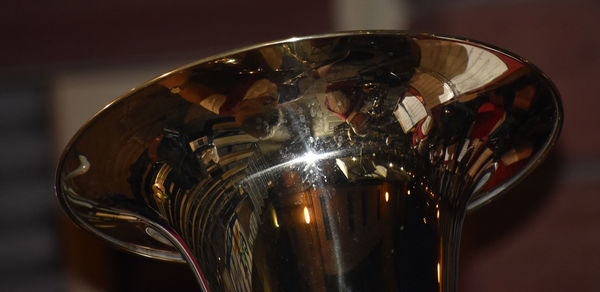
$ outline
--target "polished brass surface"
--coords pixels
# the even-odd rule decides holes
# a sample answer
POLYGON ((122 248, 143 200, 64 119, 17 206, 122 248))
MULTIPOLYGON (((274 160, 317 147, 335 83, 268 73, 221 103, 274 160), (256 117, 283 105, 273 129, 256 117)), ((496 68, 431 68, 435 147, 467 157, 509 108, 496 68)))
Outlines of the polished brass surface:
POLYGON ((464 212, 482 205, 517 182, 540 163, 554 143, 562 126, 562 110, 558 94, 549 80, 529 62, 505 51, 472 41, 432 35, 390 31, 366 31, 297 38, 252 47, 209 58, 158 77, 123 96, 97 114, 75 136, 64 153, 57 175, 57 194, 63 206, 77 224, 104 239, 134 253, 161 259, 189 262, 203 290, 234 291, 455 291, 457 255, 464 212))

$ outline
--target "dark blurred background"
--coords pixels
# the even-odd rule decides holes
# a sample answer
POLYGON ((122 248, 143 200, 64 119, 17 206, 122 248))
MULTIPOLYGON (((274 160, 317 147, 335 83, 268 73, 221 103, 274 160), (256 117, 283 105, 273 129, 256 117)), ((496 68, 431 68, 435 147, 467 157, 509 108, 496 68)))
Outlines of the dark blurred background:
POLYGON ((596 291, 600 277, 600 119, 600 81, 600 2, 593 0, 460 0, 450 1, 422 0, 310 0, 290 2, 225 0, 221 1, 133 0, 95 2, 70 0, 26 1, 4 1, 0 13, 0 174, 0 291, 134 291, 189 290, 198 288, 187 266, 161 262, 123 253, 98 241, 73 226, 59 210, 53 191, 54 170, 61 150, 80 125, 111 100, 148 79, 200 58, 242 46, 276 39, 342 30, 385 28, 431 32, 462 36, 494 44, 523 56, 539 66, 556 84, 563 97, 565 124, 557 146, 545 163, 520 185, 499 199, 467 216, 462 243, 459 291, 596 291))

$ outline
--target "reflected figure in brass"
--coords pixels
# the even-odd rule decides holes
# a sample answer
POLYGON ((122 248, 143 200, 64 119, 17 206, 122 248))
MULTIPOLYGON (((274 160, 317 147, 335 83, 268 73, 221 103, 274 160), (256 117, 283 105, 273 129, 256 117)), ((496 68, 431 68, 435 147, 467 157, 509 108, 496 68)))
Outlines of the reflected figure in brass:
POLYGON ((558 93, 550 81, 527 60, 488 45, 450 37, 390 31, 364 31, 297 38, 255 46, 199 61, 154 79, 118 99, 95 116, 75 135, 63 154, 57 177, 57 195, 64 209, 79 226, 128 251, 164 260, 188 262, 203 291, 456 291, 458 249, 462 222, 467 211, 481 206, 522 179, 541 162, 557 139, 562 123, 562 110, 558 93))

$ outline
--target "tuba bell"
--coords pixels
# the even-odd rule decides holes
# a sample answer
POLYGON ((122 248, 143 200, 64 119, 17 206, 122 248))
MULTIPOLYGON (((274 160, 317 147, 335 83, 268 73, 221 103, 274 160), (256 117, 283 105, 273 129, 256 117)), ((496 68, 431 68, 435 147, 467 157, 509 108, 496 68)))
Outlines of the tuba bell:
POLYGON ((471 40, 428 34, 388 31, 358 31, 296 38, 258 45, 207 58, 162 75, 121 96, 89 120, 69 142, 58 166, 56 188, 61 206, 76 224, 106 241, 134 253, 158 259, 188 263, 202 291, 456 291, 458 251, 464 214, 485 204, 520 181, 546 157, 560 133, 563 117, 559 94, 550 80, 531 63, 509 52, 471 40))

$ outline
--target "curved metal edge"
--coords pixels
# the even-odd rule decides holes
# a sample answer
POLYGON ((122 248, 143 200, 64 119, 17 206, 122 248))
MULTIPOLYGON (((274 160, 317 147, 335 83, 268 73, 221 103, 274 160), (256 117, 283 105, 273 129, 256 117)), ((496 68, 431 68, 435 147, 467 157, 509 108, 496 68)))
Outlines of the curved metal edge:
POLYGON ((560 135, 564 121, 564 111, 559 91, 549 77, 544 73, 535 65, 525 60, 527 65, 538 74, 542 81, 547 83, 551 92, 556 112, 556 119, 552 130, 548 139, 541 149, 532 157, 524 167, 510 178, 500 185, 495 187, 493 190, 473 201, 470 201, 467 206, 467 213, 478 209, 486 205, 503 194, 509 191, 528 176, 540 165, 544 162, 554 147, 560 135))
MULTIPOLYGON (((79 228, 86 231, 95 237, 116 247, 122 250, 153 259, 171 262, 185 263, 186 259, 182 256, 183 254, 178 247, 179 243, 174 243, 169 236, 165 236, 164 232, 160 233, 169 240, 180 253, 179 256, 169 255, 165 252, 161 253, 157 253, 156 251, 145 251, 143 249, 131 247, 131 244, 124 242, 106 234, 104 232, 100 232, 95 228, 74 214, 76 213, 72 211, 70 204, 66 202, 65 197, 58 189, 60 181, 59 180, 55 186, 55 191, 60 204, 63 211, 72 221, 79 228)), ((160 230, 165 229, 153 221, 136 214, 127 213, 120 211, 125 215, 129 215, 154 228, 160 230)))
POLYGON ((158 229, 164 237, 166 237, 180 252, 184 259, 190 267, 195 277, 201 288, 205 292, 209 292, 210 290, 207 282, 200 268, 191 251, 187 246, 183 240, 175 232, 157 224, 153 224, 153 227, 158 229))
POLYGON ((94 227, 90 226, 88 223, 73 215, 74 213, 70 208, 70 206, 65 202, 63 197, 59 195, 59 199, 65 211, 70 210, 67 213, 72 220, 78 224, 75 225, 87 231, 100 239, 124 250, 138 255, 153 259, 168 261, 172 262, 187 263, 195 277, 202 291, 206 292, 210 292, 210 290, 206 280, 197 262, 194 258, 191 251, 177 233, 142 216, 135 214, 124 214, 134 217, 158 231, 165 238, 179 251, 179 257, 173 257, 165 255, 161 257, 159 253, 154 253, 146 252, 140 249, 130 248, 128 244, 107 235, 102 232, 93 232, 94 227))

